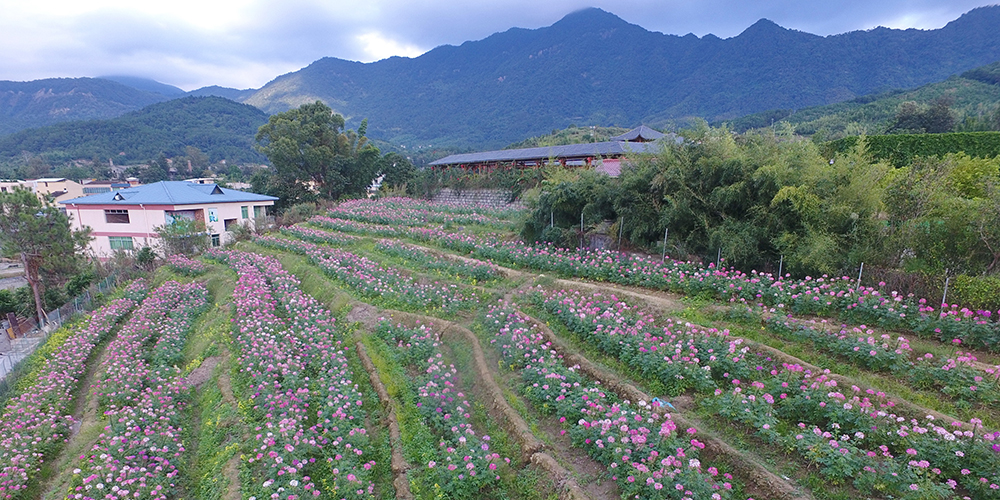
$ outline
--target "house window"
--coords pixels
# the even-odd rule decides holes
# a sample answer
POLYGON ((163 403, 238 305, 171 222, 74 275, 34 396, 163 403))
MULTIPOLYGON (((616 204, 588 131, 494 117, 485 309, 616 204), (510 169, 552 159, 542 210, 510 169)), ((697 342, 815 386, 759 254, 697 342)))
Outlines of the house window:
POLYGON ((134 248, 133 237, 108 236, 111 250, 133 250, 134 248))
POLYGON ((261 218, 265 216, 265 211, 263 206, 254 206, 254 217, 257 218, 261 218))
POLYGON ((211 243, 213 247, 218 247, 221 245, 220 234, 212 234, 211 237, 211 243))
POLYGON ((128 210, 105 210, 106 223, 116 223, 127 224, 130 222, 129 217, 128 210))
POLYGON ((241 206, 241 214, 243 219, 247 219, 249 218, 248 207, 249 206, 241 206))
POLYGON ((237 219, 225 219, 224 222, 224 226, 226 231, 233 231, 237 226, 237 219))
POLYGON ((208 211, 208 221, 211 222, 218 222, 218 209, 216 208, 209 208, 208 211))

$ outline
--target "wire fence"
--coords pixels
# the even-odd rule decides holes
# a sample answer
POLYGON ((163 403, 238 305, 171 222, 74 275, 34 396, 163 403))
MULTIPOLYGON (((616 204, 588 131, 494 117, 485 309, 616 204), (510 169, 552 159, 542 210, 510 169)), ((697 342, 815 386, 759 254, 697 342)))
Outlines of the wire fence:
POLYGON ((4 321, 4 329, 0 334, 0 402, 6 401, 11 390, 30 368, 23 361, 48 339, 49 335, 77 315, 91 311, 95 308, 95 299, 115 289, 118 284, 119 274, 112 274, 103 280, 90 286, 81 294, 55 310, 47 313, 48 323, 42 328, 38 328, 37 319, 33 318, 25 320, 18 319, 18 332, 12 340, 9 333, 11 326, 8 322, 4 321))

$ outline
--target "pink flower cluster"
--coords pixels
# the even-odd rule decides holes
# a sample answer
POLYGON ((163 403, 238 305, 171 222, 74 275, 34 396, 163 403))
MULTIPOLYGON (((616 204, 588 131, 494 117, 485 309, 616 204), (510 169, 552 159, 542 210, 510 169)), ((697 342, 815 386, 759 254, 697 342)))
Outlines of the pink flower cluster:
POLYGON ((208 294, 204 285, 197 283, 183 285, 170 281, 153 291, 123 326, 118 336, 107 348, 106 360, 102 365, 103 373, 92 389, 100 404, 107 425, 91 449, 80 457, 71 485, 71 492, 78 498, 126 499, 136 497, 162 499, 175 495, 180 470, 189 458, 183 441, 185 416, 184 411, 190 394, 177 368, 156 363, 157 341, 165 337, 186 337, 199 313, 208 305, 208 294))
POLYGON ((182 254, 174 254, 167 257, 166 260, 167 265, 173 270, 178 273, 187 276, 197 276, 207 271, 207 268, 204 263, 190 258, 182 254))
POLYGON ((412 308, 427 309, 439 308, 448 311, 469 307, 477 302, 475 291, 461 289, 457 285, 439 282, 427 283, 404 274, 395 268, 384 266, 367 258, 339 249, 296 240, 264 236, 254 241, 260 245, 293 252, 305 255, 330 276, 347 284, 365 297, 378 298, 390 304, 412 308))
POLYGON ((443 490, 458 498, 470 498, 476 493, 495 484, 499 478, 495 472, 501 460, 500 455, 490 449, 489 435, 478 436, 472 425, 472 406, 458 387, 458 370, 452 365, 446 364, 442 358, 440 333, 424 325, 411 329, 383 322, 376 334, 387 342, 405 361, 415 375, 413 383, 417 398, 416 403, 424 423, 439 441, 435 456, 426 458, 424 473, 432 478, 426 483, 439 485, 443 490))
POLYGON ((526 317, 517 312, 508 304, 502 304, 487 313, 481 325, 496 336, 490 342, 500 350, 504 364, 519 373, 523 382, 522 393, 542 413, 555 415, 570 434, 573 443, 605 466, 625 498, 732 498, 732 476, 718 471, 715 467, 703 466, 698 453, 705 445, 695 438, 696 428, 679 431, 676 424, 657 402, 629 402, 620 400, 595 381, 577 371, 576 367, 568 367, 526 317))
MULTIPOLYGON (((130 299, 117 299, 93 312, 89 319, 78 325, 69 334, 64 343, 55 350, 40 369, 36 381, 9 401, 0 420, 0 499, 24 498, 28 485, 37 478, 43 464, 61 450, 70 435, 74 420, 70 413, 77 399, 80 380, 87 369, 87 362, 96 346, 112 332, 117 324, 135 307, 136 302, 130 299)), ((134 297, 144 290, 145 283, 129 286, 134 297)))
POLYGON ((298 287, 299 283, 275 258, 244 252, 228 252, 213 250, 207 255, 230 265, 239 276, 234 293, 234 345, 238 354, 240 370, 239 382, 246 387, 240 397, 248 400, 247 409, 255 426, 255 453, 246 456, 246 464, 252 472, 250 481, 243 484, 243 494, 264 498, 297 498, 319 496, 324 492, 334 498, 369 498, 373 495, 372 468, 375 464, 366 453, 368 442, 362 396, 354 382, 340 334, 334 328, 335 320, 332 313, 298 287))

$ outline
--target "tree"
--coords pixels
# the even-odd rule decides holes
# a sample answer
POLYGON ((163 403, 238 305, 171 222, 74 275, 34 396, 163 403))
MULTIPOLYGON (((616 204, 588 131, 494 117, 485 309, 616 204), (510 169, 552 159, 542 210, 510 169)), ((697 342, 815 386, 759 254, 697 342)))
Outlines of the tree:
POLYGON ((270 116, 268 123, 260 127, 255 137, 258 151, 266 155, 284 183, 311 182, 318 193, 325 198, 331 198, 345 181, 341 171, 344 157, 349 153, 348 141, 341 131, 345 124, 344 118, 320 101, 270 116))
POLYGON ((44 324, 43 283, 42 276, 46 275, 58 281, 75 274, 82 259, 80 252, 85 248, 90 239, 89 229, 73 231, 70 227, 69 218, 53 205, 41 202, 34 193, 22 188, 9 192, 0 193, 0 252, 7 257, 19 258, 25 266, 25 274, 34 296, 36 313, 40 324, 44 324))
POLYGON ((209 246, 209 234, 203 221, 179 218, 162 226, 153 227, 160 240, 163 252, 167 256, 177 254, 191 255, 201 251, 209 246))
MULTIPOLYGON (((275 190, 291 193, 300 192, 295 186, 304 186, 324 199, 336 199, 342 196, 362 193, 376 176, 380 165, 380 151, 368 143, 365 134, 368 122, 363 121, 357 132, 343 129, 345 124, 343 117, 335 113, 320 101, 270 116, 268 123, 260 127, 256 136, 257 150, 266 155, 275 169, 277 179, 271 179, 267 184, 275 190)), ((302 197, 292 200, 286 200, 286 206, 308 201, 302 197)))

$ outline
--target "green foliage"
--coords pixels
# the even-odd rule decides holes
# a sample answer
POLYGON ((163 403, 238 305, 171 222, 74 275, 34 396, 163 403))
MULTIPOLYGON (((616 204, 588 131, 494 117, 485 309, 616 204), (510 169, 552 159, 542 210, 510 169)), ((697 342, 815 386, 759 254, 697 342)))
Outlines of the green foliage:
MULTIPOLYGON (((867 151, 876 160, 886 160, 898 167, 910 164, 918 157, 943 156, 949 153, 964 153, 970 156, 983 158, 1000 156, 1000 132, 963 132, 959 133, 935 134, 900 134, 866 137, 867 151)), ((857 145, 858 137, 854 136, 837 140, 824 145, 824 151, 827 155, 844 152, 857 145)))
POLYGON ((814 143, 787 135, 775 135, 769 131, 736 136, 726 129, 714 129, 703 125, 686 132, 686 144, 668 146, 652 157, 632 159, 617 181, 586 170, 553 175, 542 184, 538 197, 530 198, 531 213, 521 233, 526 240, 541 239, 575 247, 580 242, 580 215, 584 215, 584 231, 591 232, 604 220, 615 221, 611 227, 600 229, 615 240, 619 233, 631 245, 660 251, 665 229, 670 229, 666 252, 676 258, 715 261, 719 249, 726 264, 743 269, 773 269, 784 255, 784 269, 801 274, 836 273, 877 257, 882 246, 879 217, 883 209, 878 186, 890 168, 867 160, 862 146, 837 157, 832 164, 824 158, 814 143))
POLYGON ((965 305, 971 309, 995 311, 1000 311, 1000 276, 979 276, 957 275, 953 281, 953 294, 949 302, 965 305))
POLYGON ((580 127, 572 126, 561 130, 554 130, 549 134, 533 137, 511 144, 506 149, 513 149, 564 145, 588 143, 608 141, 612 137, 623 134, 630 129, 622 127, 608 127, 600 126, 580 127))
POLYGON ((113 119, 69 122, 15 133, 0 139, 0 160, 15 161, 26 152, 42 156, 49 162, 65 162, 72 159, 97 159, 106 167, 110 158, 116 164, 141 163, 151 161, 163 155, 172 158, 192 158, 192 165, 206 161, 216 163, 223 160, 233 163, 261 163, 264 157, 254 152, 252 137, 257 128, 267 120, 266 115, 253 107, 216 97, 187 97, 153 105, 113 119))
POLYGON ((1000 61, 967 71, 961 74, 962 77, 993 85, 1000 85, 1000 61))
POLYGON ((208 247, 210 243, 204 222, 179 218, 168 224, 161 226, 154 227, 154 231, 157 235, 165 255, 181 254, 192 255, 201 251, 208 247))
POLYGON ((82 251, 90 240, 89 229, 75 231, 71 229, 68 216, 51 204, 41 202, 33 192, 18 188, 12 191, 0 193, 0 251, 4 256, 19 259, 24 263, 26 277, 34 293, 37 314, 41 316, 45 304, 41 298, 48 289, 50 300, 58 301, 61 285, 70 277, 78 273, 82 260, 82 251))
POLYGON ((868 95, 842 102, 793 110, 787 109, 770 110, 723 121, 734 130, 740 132, 758 128, 777 127, 784 123, 790 124, 796 134, 811 136, 818 142, 833 140, 862 133, 871 136, 882 134, 895 127, 897 132, 908 131, 922 133, 930 130, 923 121, 924 115, 935 103, 949 103, 955 131, 963 132, 1000 130, 997 112, 1000 108, 1000 86, 964 77, 955 77, 909 90, 894 90, 877 94, 868 95), (911 120, 900 123, 900 117, 910 116, 911 120))

